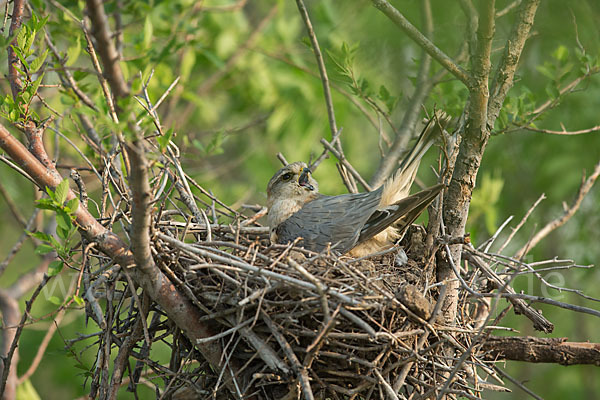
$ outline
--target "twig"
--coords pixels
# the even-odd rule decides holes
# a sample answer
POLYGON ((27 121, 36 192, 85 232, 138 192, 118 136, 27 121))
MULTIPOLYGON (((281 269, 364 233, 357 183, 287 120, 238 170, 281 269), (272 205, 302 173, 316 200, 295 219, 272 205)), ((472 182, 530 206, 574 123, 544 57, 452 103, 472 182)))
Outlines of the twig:
POLYGON ((312 390, 308 376, 307 369, 301 364, 290 345, 273 322, 265 312, 261 312, 262 318, 277 341, 288 359, 292 363, 292 368, 295 372, 298 380, 301 386, 306 400, 314 400, 314 396, 312 390))
POLYGON ((277 158, 282 164, 284 166, 288 165, 289 163, 285 157, 281 152, 278 152, 276 155, 277 158))
MULTIPOLYGON (((325 66, 324 61, 319 45, 318 40, 315 33, 307 10, 303 0, 296 0, 297 6, 305 26, 312 45, 312 49, 315 55, 321 78, 326 104, 330 127, 330 131, 333 139, 338 131, 330 88, 329 84, 329 80, 325 66)), ((332 140, 332 144, 341 152, 341 142, 332 140)))
MULTIPOLYGON (((317 291, 316 287, 313 283, 309 283, 295 278, 280 274, 229 258, 227 258, 193 246, 158 232, 157 237, 166 242, 188 252, 212 259, 225 264, 234 266, 262 275, 286 282, 310 290, 317 291)), ((327 292, 345 303, 352 305, 357 305, 359 302, 346 295, 330 288, 327 292)))
POLYGON ((372 191, 371 187, 354 168, 337 149, 336 149, 328 142, 322 138, 320 142, 322 143, 324 147, 332 153, 339 161, 359 182, 367 191, 372 191))
POLYGON ((597 179, 600 175, 600 160, 596 165, 592 174, 585 180, 585 173, 582 178, 582 182, 575 198, 571 205, 565 209, 562 215, 547 224, 532 237, 528 244, 516 252, 515 258, 521 259, 544 238, 553 231, 565 223, 576 213, 585 197, 591 189, 597 179))
MULTIPOLYGON (((104 97, 107 103, 112 120, 117 123, 119 122, 113 98, 107 80, 105 78, 93 45, 93 43, 87 28, 84 22, 81 22, 81 27, 84 33, 86 40, 87 46, 87 50, 90 55, 94 69, 98 72, 97 77, 103 91, 104 97)), ((104 7, 101 3, 99 7, 104 7)), ((89 0, 92 1, 98 1, 96 0, 89 0)), ((120 69, 120 65, 118 68, 120 69)))
POLYGON ((489 115, 488 118, 492 125, 499 113, 508 92, 513 85, 513 80, 525 43, 529 37, 529 33, 533 24, 534 20, 540 0, 525 0, 520 6, 518 15, 513 26, 512 31, 506 42, 504 52, 494 76, 493 82, 490 87, 488 104, 487 106, 489 115))
POLYGON ((493 366, 494 370, 495 371, 500 375, 505 378, 535 399, 538 400, 543 400, 543 399, 528 388, 526 387, 519 381, 508 374, 503 370, 497 366, 493 366))
MULTIPOLYGON (((553 331, 554 325, 539 313, 517 296, 512 297, 506 296, 514 306, 516 312, 521 313, 532 321, 535 329, 549 333, 553 331)), ((510 295, 515 294, 514 289, 506 284, 478 255, 478 251, 469 246, 463 246, 469 256, 469 258, 490 280, 497 288, 502 288, 510 295)), ((486 294, 478 293, 478 297, 484 296, 489 297, 486 294)))
POLYGON ((62 308, 57 314, 52 323, 48 328, 44 337, 40 343, 35 356, 31 362, 26 372, 18 378, 18 384, 22 383, 29 379, 36 371, 42 359, 45 354, 47 347, 49 343, 61 322, 66 312, 66 308, 62 308))
POLYGON ((32 215, 25 225, 24 227, 25 231, 21 235, 8 253, 4 260, 0 264, 0 276, 3 274, 9 264, 21 248, 26 239, 30 236, 26 231, 33 231, 33 229, 36 224, 37 217, 39 213, 40 209, 35 209, 32 215))
MULTIPOLYGON (((316 169, 317 169, 321 162, 329 157, 329 151, 326 147, 314 162, 310 162, 309 167, 309 168, 313 174, 316 169)), ((331 145, 335 144, 339 137, 343 129, 344 128, 340 128, 334 135, 330 143, 330 145, 331 145)))
POLYGON ((596 132, 600 131, 600 124, 590 128, 572 131, 567 131, 563 126, 563 129, 559 131, 557 130, 553 130, 537 128, 531 125, 526 125, 521 128, 531 131, 549 134, 561 135, 565 135, 567 136, 572 135, 576 135, 589 133, 596 132))
POLYGON ((504 248, 508 245, 515 235, 528 219, 531 214, 536 207, 546 198, 543 192, 540 196, 529 209, 521 220, 514 229, 513 228, 511 233, 500 247, 497 252, 501 253, 504 248))
POLYGON ((413 25, 395 8, 386 0, 372 0, 373 5, 384 13, 390 20, 400 28, 414 41, 445 68, 468 87, 471 87, 471 78, 467 72, 436 46, 413 25))
MULTIPOLYGON (((500 293, 500 297, 506 298, 510 300, 513 299, 520 299, 525 300, 536 303, 535 302, 547 304, 555 306, 577 312, 584 313, 600 317, 600 311, 590 308, 582 306, 579 306, 562 302, 541 296, 537 296, 520 293, 500 293)), ((493 297, 493 294, 489 294, 483 293, 482 295, 486 297, 493 297)))
POLYGON ((24 217, 19 210, 17 206, 10 196, 4 185, 0 181, 0 192, 4 198, 8 206, 10 211, 13 216, 22 227, 27 227, 27 222, 24 217))
POLYGON ((27 319, 30 315, 31 309, 35 300, 36 300, 42 289, 46 284, 50 278, 46 275, 42 281, 38 286, 32 295, 29 301, 26 302, 26 306, 20 321, 16 328, 12 340, 7 342, 11 343, 9 348, 2 360, 3 364, 2 373, 0 377, 0 393, 6 395, 5 390, 7 384, 12 383, 7 381, 10 371, 13 370, 16 378, 16 365, 13 365, 13 357, 15 354, 18 344, 18 342, 27 319))

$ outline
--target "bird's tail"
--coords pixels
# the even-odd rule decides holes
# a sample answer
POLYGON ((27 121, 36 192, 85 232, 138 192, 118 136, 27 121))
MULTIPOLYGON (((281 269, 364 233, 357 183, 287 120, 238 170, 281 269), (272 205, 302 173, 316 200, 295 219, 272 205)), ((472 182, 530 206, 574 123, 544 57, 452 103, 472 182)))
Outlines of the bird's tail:
POLYGON ((450 121, 450 117, 442 111, 438 111, 434 116, 429 119, 411 150, 408 153, 401 162, 399 168, 392 178, 385 183, 382 195, 381 207, 393 204, 409 195, 411 187, 415 179, 417 171, 419 167, 421 159, 434 142, 435 138, 441 135, 440 129, 444 129, 450 121))
POLYGON ((359 244, 373 237, 393 224, 395 229, 394 236, 401 237, 405 231, 431 203, 446 186, 443 184, 438 184, 410 196, 404 198, 395 203, 375 212, 364 225, 357 242, 359 244))

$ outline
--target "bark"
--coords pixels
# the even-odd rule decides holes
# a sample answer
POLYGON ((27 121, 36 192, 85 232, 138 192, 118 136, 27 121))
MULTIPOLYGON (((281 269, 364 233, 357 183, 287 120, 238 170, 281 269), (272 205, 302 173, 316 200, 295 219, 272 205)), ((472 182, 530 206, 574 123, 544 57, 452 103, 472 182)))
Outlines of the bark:
MULTIPOLYGON (((148 274, 137 268, 131 268, 132 277, 161 308, 166 312, 169 317, 185 334, 194 343, 199 339, 216 335, 208 325, 198 322, 203 314, 191 301, 180 292, 158 268, 152 269, 153 273, 148 274)), ((90 242, 98 243, 100 250, 124 268, 129 268, 136 264, 133 255, 126 244, 119 237, 99 223, 89 212, 86 208, 80 206, 75 213, 76 221, 80 231, 90 242)), ((0 124, 0 146, 25 172, 29 174, 40 188, 48 187, 54 190, 61 181, 60 177, 57 173, 46 168, 15 138, 8 131, 4 126, 0 124)), ((222 352, 217 340, 195 345, 205 358, 216 369, 221 368, 222 352)), ((234 394, 236 392, 232 383, 233 376, 226 372, 224 379, 225 383, 234 394)), ((67 199, 75 198, 75 194, 70 190, 67 199)), ((237 371, 237 366, 232 366, 226 371, 237 371)))
POLYGON ((563 365, 592 364, 600 367, 600 343, 578 342, 567 342, 568 338, 539 338, 526 336, 528 337, 490 337, 482 344, 482 350, 487 352, 487 359, 502 359, 535 363, 557 363, 563 365))

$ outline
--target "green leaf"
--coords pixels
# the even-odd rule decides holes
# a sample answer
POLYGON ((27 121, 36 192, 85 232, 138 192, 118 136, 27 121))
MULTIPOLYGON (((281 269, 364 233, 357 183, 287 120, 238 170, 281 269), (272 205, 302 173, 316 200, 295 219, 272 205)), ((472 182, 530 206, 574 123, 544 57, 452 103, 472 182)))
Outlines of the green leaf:
POLYGON ((34 73, 38 71, 45 61, 47 57, 48 53, 48 48, 44 53, 33 60, 30 64, 30 73, 34 73))
POLYGON ((64 265, 63 261, 59 260, 53 260, 55 261, 51 261, 48 267, 48 273, 47 271, 48 276, 54 276, 60 273, 61 272, 64 265))
POLYGON ((69 184, 68 179, 65 178, 56 188, 55 191, 55 198, 56 202, 62 205, 65 201, 66 200, 69 189, 69 184))
POLYGON ((224 150, 222 146, 227 136, 222 131, 218 131, 211 139, 205 150, 206 154, 210 155, 214 155, 223 154, 224 150))
POLYGON ((32 47, 35 40, 36 32, 32 30, 30 32, 28 29, 29 33, 30 34, 26 35, 26 40, 24 50, 23 48, 26 57, 27 57, 33 54, 33 50, 32 47))
POLYGON ((32 94, 31 92, 32 97, 36 94, 43 79, 45 74, 43 72, 32 84, 31 86, 30 86, 32 94))
POLYGON ((156 138, 159 145, 159 147, 162 153, 164 153, 169 143, 173 136, 174 131, 173 128, 169 128, 163 135, 156 138))
POLYGON ((146 49, 150 48, 151 44, 152 44, 153 28, 152 21, 151 23, 150 15, 147 15, 145 19, 143 33, 143 48, 146 49))
POLYGON ((42 232, 27 232, 30 236, 38 239, 43 241, 50 242, 50 235, 47 234, 42 232))
MULTIPOLYGON (((22 51, 18 49, 14 46, 11 47, 15 50, 15 53, 24 67, 28 70, 29 70, 29 64, 26 60, 26 56, 22 51)), ((17 67, 14 68, 19 72, 20 75, 24 75, 23 71, 17 67)))
POLYGON ((70 200, 69 200, 66 205, 66 211, 70 213, 71 214, 77 211, 77 210, 79 206, 79 200, 78 198, 74 198, 70 200))
POLYGON ((84 301, 82 297, 75 295, 74 294, 73 299, 73 300, 80 306, 84 305, 84 301))
MULTIPOLYGON (((61 305, 62 302, 61 299, 56 296, 52 296, 47 300, 53 304, 57 305, 61 305)), ((53 275, 47 274, 50 276, 55 276, 53 275)))
POLYGON ((42 255, 50 253, 54 251, 54 248, 47 244, 41 244, 35 249, 35 253, 39 255, 42 255))
POLYGON ((40 395, 36 392, 35 388, 29 379, 27 380, 19 384, 18 383, 16 394, 16 399, 21 400, 40 400, 40 395))
POLYGON ((28 29, 26 25, 23 25, 17 35, 17 47, 20 49, 24 49, 27 41, 28 29))
POLYGON ((567 47, 563 45, 559 45, 556 49, 552 54, 553 58, 561 62, 565 62, 568 58, 569 55, 569 51, 567 47))
POLYGON ((552 83, 551 83, 546 86, 546 92, 552 100, 557 99, 560 95, 559 89, 552 83))
POLYGON ((180 74, 181 84, 187 82, 191 74, 191 72, 196 62, 196 52, 189 48, 183 55, 180 67, 180 74))
POLYGON ((556 68, 554 65, 547 63, 546 62, 543 66, 541 65, 536 66, 537 71, 539 72, 543 75, 550 79, 554 79, 555 78, 556 68))
POLYGON ((72 66, 77 60, 78 59, 81 52, 81 45, 80 38, 78 35, 75 42, 76 43, 72 46, 71 46, 67 49, 65 66, 72 66))
POLYGON ((380 88, 379 92, 379 96, 381 100, 386 101, 390 98, 390 94, 386 87, 383 85, 381 85, 380 88))
POLYGON ((43 209, 51 210, 55 210, 58 208, 57 207, 53 200, 44 198, 36 201, 36 208, 43 209))
MULTIPOLYGON (((61 228, 68 232, 71 230, 72 225, 71 218, 64 210, 60 209, 56 210, 56 219, 58 227, 56 228, 61 228)), ((63 236, 59 235, 62 239, 66 239, 66 237, 61 237, 63 236)))

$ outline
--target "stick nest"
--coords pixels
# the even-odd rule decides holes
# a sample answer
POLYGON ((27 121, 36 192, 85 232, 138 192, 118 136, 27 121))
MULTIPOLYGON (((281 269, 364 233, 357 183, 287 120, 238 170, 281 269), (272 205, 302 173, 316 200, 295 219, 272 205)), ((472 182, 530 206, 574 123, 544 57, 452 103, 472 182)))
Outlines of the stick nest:
MULTIPOLYGON (((229 395, 222 387, 227 368, 233 365, 238 372, 235 385, 242 397, 275 398, 298 398, 299 393, 313 392, 314 398, 378 398, 393 391, 424 398, 434 395, 452 371, 447 360, 459 356, 469 345, 474 334, 469 315, 473 308, 465 298, 461 299, 461 325, 445 328, 440 316, 442 285, 435 285, 435 257, 428 256, 424 228, 413 226, 402 241, 402 246, 384 254, 357 260, 332 254, 314 254, 295 247, 269 244, 267 229, 256 225, 253 218, 226 225, 178 222, 165 216, 158 224, 153 247, 155 260, 163 271, 205 314, 204 319, 212 328, 213 335, 205 340, 223 348, 222 370, 212 369, 183 337, 179 335, 172 351, 182 359, 171 365, 171 393, 175 398, 202 397, 219 393, 226 399, 229 395), (200 364, 189 362, 196 359, 200 364)), ((446 392, 475 397, 472 368, 467 364, 454 374, 446 392)))

